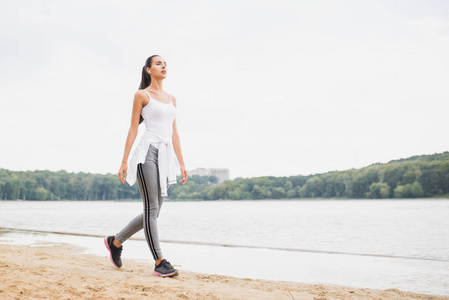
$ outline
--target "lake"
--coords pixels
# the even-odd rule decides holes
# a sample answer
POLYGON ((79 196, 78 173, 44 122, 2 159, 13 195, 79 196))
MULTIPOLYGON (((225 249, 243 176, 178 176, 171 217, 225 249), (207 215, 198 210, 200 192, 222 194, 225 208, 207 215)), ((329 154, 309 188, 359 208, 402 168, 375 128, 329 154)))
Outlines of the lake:
MULTIPOLYGON (((163 254, 182 269, 200 272, 245 277, 315 283, 323 283, 383 289, 392 288, 421 293, 449 295, 449 199, 379 200, 319 200, 210 201, 198 202, 164 202, 158 222, 163 254)), ((0 243, 26 244, 44 242, 81 244, 87 248, 85 252, 105 256, 107 253, 100 237, 115 234, 142 210, 142 202, 84 201, 57 201, 43 202, 21 201, 0 201, 0 227, 4 228, 0 237, 0 243)), ((124 244, 123 259, 133 259, 153 262, 145 241, 142 231, 124 244)))

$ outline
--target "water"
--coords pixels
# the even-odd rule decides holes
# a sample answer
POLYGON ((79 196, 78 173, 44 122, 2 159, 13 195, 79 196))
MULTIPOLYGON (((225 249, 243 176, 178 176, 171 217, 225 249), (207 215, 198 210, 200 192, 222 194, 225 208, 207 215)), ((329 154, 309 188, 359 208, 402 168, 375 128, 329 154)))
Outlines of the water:
MULTIPOLYGON (((397 288, 406 291, 444 295, 449 295, 449 210, 449 200, 314 200, 292 201, 224 201, 202 202, 164 202, 158 222, 163 251, 166 257, 186 270, 235 276, 316 283, 326 283, 382 289, 397 288)), ((0 201, 0 227, 99 236, 115 234, 143 209, 139 202, 16 202, 0 201)), ((9 232, 0 236, 0 241, 11 243, 63 242, 84 244, 87 252, 105 256, 105 249, 98 237, 9 232)), ((144 233, 140 232, 124 244, 124 258, 150 261, 150 253, 144 241, 144 233)))

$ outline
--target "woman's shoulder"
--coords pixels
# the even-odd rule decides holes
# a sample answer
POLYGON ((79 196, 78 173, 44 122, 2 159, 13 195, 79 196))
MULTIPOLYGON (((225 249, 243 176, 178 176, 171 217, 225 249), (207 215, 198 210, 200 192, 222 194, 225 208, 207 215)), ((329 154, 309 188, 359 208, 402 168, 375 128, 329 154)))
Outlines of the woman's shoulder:
POLYGON ((135 91, 134 99, 134 103, 138 103, 138 104, 142 105, 142 107, 146 105, 147 104, 149 100, 147 100, 147 96, 144 90, 142 89, 135 91))
POLYGON ((136 91, 135 96, 144 97, 146 97, 146 93, 144 89, 140 89, 136 91))
POLYGON ((172 99, 173 104, 176 108, 177 101, 176 103, 176 98, 173 94, 169 93, 167 94, 169 94, 171 99, 172 99))

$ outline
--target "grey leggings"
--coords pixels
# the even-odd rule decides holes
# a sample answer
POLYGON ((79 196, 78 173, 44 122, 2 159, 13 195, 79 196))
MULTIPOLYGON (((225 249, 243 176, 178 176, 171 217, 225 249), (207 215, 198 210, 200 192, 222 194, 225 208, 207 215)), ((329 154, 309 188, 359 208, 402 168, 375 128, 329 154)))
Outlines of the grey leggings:
POLYGON ((115 236, 120 243, 124 242, 138 231, 144 229, 146 240, 155 261, 156 260, 163 257, 159 241, 157 225, 157 220, 163 201, 159 182, 158 165, 158 150, 155 146, 150 145, 144 164, 138 164, 137 171, 137 179, 141 196, 143 201, 144 212, 136 217, 115 236))

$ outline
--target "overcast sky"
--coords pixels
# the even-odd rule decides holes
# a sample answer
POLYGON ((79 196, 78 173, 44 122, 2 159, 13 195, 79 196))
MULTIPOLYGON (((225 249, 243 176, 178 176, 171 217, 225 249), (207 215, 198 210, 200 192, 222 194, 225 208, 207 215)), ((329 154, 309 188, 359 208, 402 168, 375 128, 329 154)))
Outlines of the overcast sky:
POLYGON ((0 124, 1 128, 0 167, 15 170, 66 170, 71 172, 116 173, 120 166, 130 121, 133 98, 140 82, 141 70, 147 57, 159 53, 167 63, 168 74, 163 89, 176 96, 178 104, 178 125, 184 159, 188 170, 196 168, 229 168, 231 178, 239 177, 304 175, 360 167, 415 155, 438 153, 449 150, 449 1, 301 1, 297 0, 159 1, 120 1, 100 0, 78 1, 0 1, 0 124))

